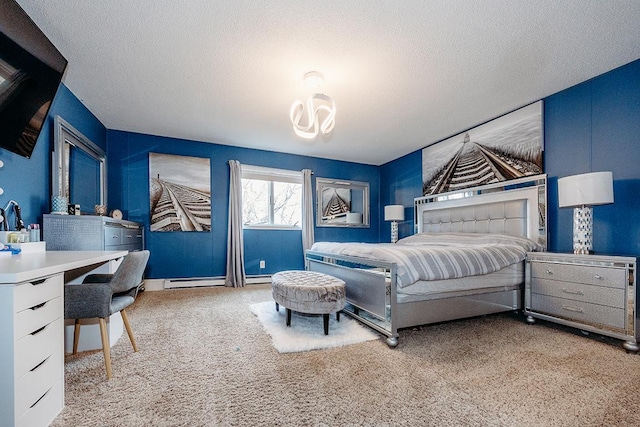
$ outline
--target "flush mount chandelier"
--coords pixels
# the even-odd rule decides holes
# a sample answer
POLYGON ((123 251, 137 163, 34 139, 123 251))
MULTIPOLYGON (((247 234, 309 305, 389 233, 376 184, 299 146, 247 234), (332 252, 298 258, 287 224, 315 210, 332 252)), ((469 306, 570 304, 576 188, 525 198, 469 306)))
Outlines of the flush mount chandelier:
POLYGON ((300 137, 307 139, 315 139, 321 133, 325 135, 329 134, 333 129, 335 125, 336 106, 332 98, 322 93, 321 92, 321 86, 324 80, 322 74, 316 71, 312 71, 304 74, 305 86, 310 86, 315 88, 315 92, 307 98, 306 103, 307 112, 306 125, 301 123, 304 114, 305 102, 298 100, 294 101, 290 110, 290 117, 293 127, 294 132, 300 137))

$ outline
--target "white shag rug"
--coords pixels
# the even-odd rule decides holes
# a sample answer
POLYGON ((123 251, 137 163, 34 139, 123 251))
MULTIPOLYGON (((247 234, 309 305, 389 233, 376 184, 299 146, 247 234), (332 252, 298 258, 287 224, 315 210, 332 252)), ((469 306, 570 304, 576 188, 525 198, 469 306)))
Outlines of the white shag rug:
POLYGON ((291 326, 286 328, 286 308, 281 306, 278 312, 275 308, 275 302, 270 301, 259 303, 251 304, 250 309, 257 317, 265 331, 271 336, 273 346, 281 353, 288 353, 330 348, 343 346, 378 339, 379 335, 344 314, 340 314, 340 321, 338 322, 334 313, 329 316, 329 335, 324 335, 322 315, 312 316, 292 312, 291 326))

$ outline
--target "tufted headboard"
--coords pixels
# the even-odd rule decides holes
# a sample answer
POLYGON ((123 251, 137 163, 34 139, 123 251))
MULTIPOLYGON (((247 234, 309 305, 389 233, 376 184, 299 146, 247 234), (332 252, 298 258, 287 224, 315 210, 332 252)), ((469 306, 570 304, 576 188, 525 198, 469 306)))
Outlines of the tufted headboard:
POLYGON ((450 198, 440 201, 434 196, 415 199, 415 208, 416 232, 458 232, 481 233, 496 233, 528 237, 546 247, 546 202, 545 198, 546 190, 546 179, 543 179, 541 185, 475 194, 471 197, 450 198))

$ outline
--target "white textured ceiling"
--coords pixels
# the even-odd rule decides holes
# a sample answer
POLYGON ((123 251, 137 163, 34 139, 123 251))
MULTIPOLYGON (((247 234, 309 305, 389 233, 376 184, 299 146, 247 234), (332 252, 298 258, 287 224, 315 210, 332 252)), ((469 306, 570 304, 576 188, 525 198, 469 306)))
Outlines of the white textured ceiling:
POLYGON ((63 82, 109 129, 120 130, 380 165, 558 91, 640 58, 640 0, 397 0, 299 0, 283 1, 227 0, 17 0, 70 62, 63 82), (304 96, 302 76, 313 69, 325 74, 324 92, 334 98, 337 106, 336 126, 330 138, 307 142, 294 136, 289 120, 290 103, 304 96))

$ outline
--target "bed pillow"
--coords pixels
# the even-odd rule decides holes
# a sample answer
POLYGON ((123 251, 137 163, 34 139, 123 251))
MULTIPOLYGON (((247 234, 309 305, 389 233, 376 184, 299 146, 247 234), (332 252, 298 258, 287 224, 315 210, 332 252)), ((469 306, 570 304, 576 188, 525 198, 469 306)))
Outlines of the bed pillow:
POLYGON ((396 244, 413 246, 414 245, 451 246, 494 245, 516 245, 521 247, 527 251, 544 251, 543 246, 528 238, 524 237, 499 234, 471 233, 419 233, 398 240, 396 244))

